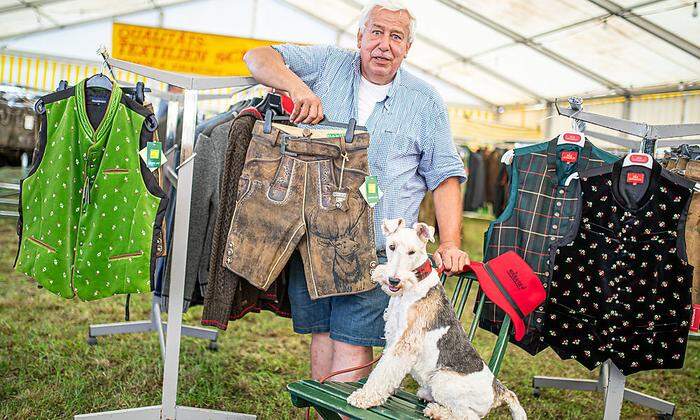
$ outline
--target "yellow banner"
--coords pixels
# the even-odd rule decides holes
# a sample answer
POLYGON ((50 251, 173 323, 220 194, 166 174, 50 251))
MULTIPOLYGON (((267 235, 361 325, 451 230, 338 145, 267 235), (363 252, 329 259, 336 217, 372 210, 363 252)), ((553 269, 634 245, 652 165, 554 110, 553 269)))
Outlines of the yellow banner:
POLYGON ((203 75, 218 76, 246 76, 250 75, 242 58, 247 51, 256 47, 280 43, 275 41, 217 35, 152 27, 113 23, 112 36, 112 57, 164 70, 203 75))

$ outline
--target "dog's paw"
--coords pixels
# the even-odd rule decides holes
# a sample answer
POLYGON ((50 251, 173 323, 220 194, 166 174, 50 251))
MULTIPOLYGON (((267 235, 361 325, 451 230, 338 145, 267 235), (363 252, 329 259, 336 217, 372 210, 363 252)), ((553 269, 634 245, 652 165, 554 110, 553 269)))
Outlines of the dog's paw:
POLYGON ((451 412, 446 407, 434 402, 432 402, 427 405, 423 411, 424 415, 434 420, 450 420, 454 418, 451 412))
POLYGON ((416 395, 419 398, 425 401, 430 402, 434 402, 434 400, 429 388, 423 387, 422 387, 417 390, 416 395))
POLYGON ((386 397, 382 398, 379 394, 368 392, 363 388, 355 391, 347 398, 347 402, 351 405, 356 407, 365 409, 383 404, 387 399, 386 397))

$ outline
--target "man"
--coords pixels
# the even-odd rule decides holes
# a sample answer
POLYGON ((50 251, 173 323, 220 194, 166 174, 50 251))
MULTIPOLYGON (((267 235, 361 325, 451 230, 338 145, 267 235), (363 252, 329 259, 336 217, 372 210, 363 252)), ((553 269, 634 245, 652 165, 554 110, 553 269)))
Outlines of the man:
MULTIPOLYGON (((438 93, 426 83, 400 67, 414 38, 415 19, 401 1, 373 1, 362 10, 357 37, 359 53, 330 46, 309 46, 281 45, 257 48, 248 52, 244 58, 253 76, 262 84, 289 92, 295 105, 291 118, 294 123, 317 124, 326 116, 330 120, 343 122, 353 118, 368 128, 371 139, 368 155, 372 175, 376 175, 384 196, 374 209, 376 243, 381 263, 385 246, 380 226, 382 219, 404 217, 410 227, 416 220, 420 203, 427 189, 433 190, 440 235, 440 245, 434 256, 437 264, 442 264, 449 274, 459 271, 468 263, 468 257, 461 249, 461 201, 459 184, 465 180, 464 168, 452 141, 446 108, 438 93)), ((311 333, 311 374, 317 380, 332 372, 365 364, 372 360, 372 346, 384 346, 382 315, 389 299, 379 288, 359 294, 310 300, 300 262, 291 260, 289 291, 294 329, 298 333, 311 333)), ((334 376, 334 380, 352 381, 367 376, 369 368, 334 376)))

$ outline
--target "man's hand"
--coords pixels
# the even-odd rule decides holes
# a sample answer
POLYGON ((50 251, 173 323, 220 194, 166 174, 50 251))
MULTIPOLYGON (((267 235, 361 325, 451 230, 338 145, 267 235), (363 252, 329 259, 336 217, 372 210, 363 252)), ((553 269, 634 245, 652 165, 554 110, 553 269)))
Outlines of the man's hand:
POLYGON ((322 104, 320 98, 314 94, 312 90, 307 85, 302 82, 294 89, 290 91, 291 98, 294 103, 294 108, 289 120, 296 124, 302 123, 307 124, 318 124, 323 118, 323 113, 322 104))
POLYGON ((462 272, 465 266, 471 263, 468 254, 463 251, 455 244, 447 242, 448 243, 441 243, 437 250, 433 255, 436 265, 444 268, 444 272, 449 276, 451 276, 462 272))

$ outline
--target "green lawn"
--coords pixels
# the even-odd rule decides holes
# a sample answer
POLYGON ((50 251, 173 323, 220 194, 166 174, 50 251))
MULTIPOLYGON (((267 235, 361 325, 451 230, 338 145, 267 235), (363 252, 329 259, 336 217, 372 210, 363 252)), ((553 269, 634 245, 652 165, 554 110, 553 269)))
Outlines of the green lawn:
MULTIPOLYGON (((99 345, 92 347, 86 344, 87 324, 123 321, 123 296, 92 302, 67 301, 37 288, 32 281, 13 271, 12 265, 16 251, 15 221, 0 218, 0 418, 23 419, 69 418, 75 414, 160 404, 162 364, 156 334, 100 338, 99 345)), ((182 343, 179 397, 178 403, 184 405, 257 414, 262 419, 303 419, 303 411, 292 407, 285 387, 287 383, 308 377, 308 337, 293 334, 290 321, 265 314, 251 314, 229 326, 229 330, 220 335, 218 352, 207 351, 205 342, 185 337, 182 343)), ((563 362, 549 349, 534 358, 511 345, 500 375, 503 382, 516 392, 531 418, 582 419, 602 417, 602 395, 588 393, 545 390, 539 399, 532 398, 530 390, 531 377, 537 375, 595 378, 595 374, 571 361, 563 362)), ((629 383, 633 388, 678 403, 677 419, 700 418, 700 343, 694 342, 689 345, 685 368, 681 370, 645 372, 631 377, 629 383)), ((487 222, 466 220, 464 227, 465 246, 476 260, 481 257, 481 240, 487 222)), ((131 320, 147 319, 151 297, 142 295, 131 299, 131 320)), ((623 409, 623 418, 650 418, 654 413, 625 402, 623 409)), ((480 352, 487 357, 495 339, 489 334, 480 330, 475 341, 480 352)), ((186 314, 185 323, 198 326, 202 311, 199 306, 186 314)), ((492 418, 509 418, 505 409, 499 409, 492 418)), ((414 384, 407 380, 407 388, 412 389, 414 384)))

